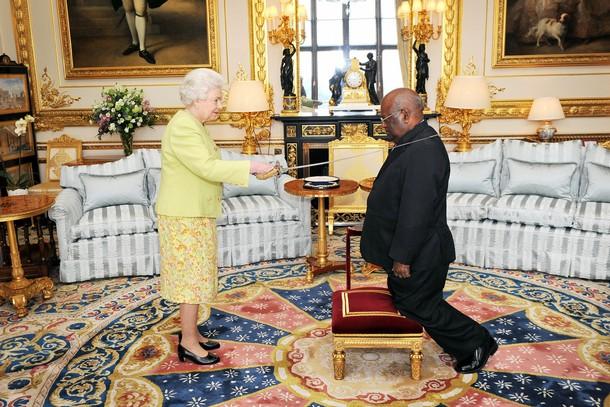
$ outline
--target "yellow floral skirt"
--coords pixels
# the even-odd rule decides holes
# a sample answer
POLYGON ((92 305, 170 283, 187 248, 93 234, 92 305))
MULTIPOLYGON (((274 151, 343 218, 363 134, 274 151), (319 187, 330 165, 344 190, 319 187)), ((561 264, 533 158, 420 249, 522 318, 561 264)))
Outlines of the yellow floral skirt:
POLYGON ((176 303, 197 304, 209 303, 214 300, 218 290, 217 243, 216 220, 212 218, 194 217, 178 217, 158 215, 158 231, 160 243, 160 290, 162 298, 176 303))

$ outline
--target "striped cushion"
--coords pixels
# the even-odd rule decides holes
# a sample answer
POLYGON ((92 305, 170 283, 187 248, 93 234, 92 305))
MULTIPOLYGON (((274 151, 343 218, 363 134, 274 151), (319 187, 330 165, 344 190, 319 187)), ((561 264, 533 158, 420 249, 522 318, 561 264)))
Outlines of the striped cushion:
POLYGON ((571 227, 573 223, 576 206, 576 202, 562 199, 545 197, 536 195, 507 195, 498 199, 495 205, 489 208, 488 218, 493 220, 534 225, 540 225, 558 227, 571 227))
POLYGON ((130 173, 139 170, 144 169, 144 163, 141 154, 137 152, 136 153, 116 161, 102 164, 77 166, 61 166, 61 172, 60 185, 64 188, 73 188, 79 191, 82 197, 84 195, 84 188, 79 176, 81 173, 99 175, 112 175, 130 173))
POLYGON ((76 241, 80 239, 85 239, 109 236, 114 236, 126 234, 153 232, 153 219, 148 206, 126 204, 99 208, 86 212, 77 223, 71 229, 71 240, 76 241))
POLYGON ((606 167, 610 167, 610 150, 600 146, 594 143, 587 143, 585 149, 584 167, 582 176, 582 180, 580 186, 580 195, 581 199, 587 194, 588 184, 588 178, 587 163, 593 163, 601 165, 606 167))
POLYGON ((503 162, 501 172, 500 188, 503 192, 509 180, 509 172, 507 166, 507 159, 514 159, 528 162, 543 163, 576 163, 577 167, 571 182, 571 195, 574 200, 578 195, 584 150, 581 141, 577 140, 555 143, 533 143, 516 140, 504 140, 503 147, 503 162))
POLYGON ((240 196, 231 198, 223 199, 221 203, 222 213, 220 217, 217 221, 217 225, 228 225, 245 223, 268 222, 294 220, 299 220, 299 214, 298 209, 290 205, 277 196, 271 195, 249 195, 247 196, 240 196))
POLYGON ((496 165, 493 171, 493 181, 494 191, 497 197, 499 194, 500 174, 502 155, 502 143, 499 139, 494 142, 472 150, 467 152, 449 152, 448 154, 450 163, 478 162, 476 161, 496 160, 496 165))
POLYGON ((138 149, 137 151, 142 157, 145 167, 150 168, 161 168, 162 158, 160 149, 138 149))
POLYGON ((574 228, 586 231, 590 231, 602 233, 610 233, 610 203, 600 202, 582 202, 577 204, 577 207, 574 219, 574 228))
POLYGON ((481 194, 459 193, 447 193, 447 219, 454 220, 480 220, 488 217, 488 208, 496 203, 497 199, 489 195, 481 194))

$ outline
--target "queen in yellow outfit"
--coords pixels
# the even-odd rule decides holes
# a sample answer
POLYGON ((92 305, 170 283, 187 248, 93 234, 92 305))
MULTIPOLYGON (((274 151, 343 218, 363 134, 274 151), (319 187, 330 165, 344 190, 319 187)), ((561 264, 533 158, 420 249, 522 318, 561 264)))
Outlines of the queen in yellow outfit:
POLYGON ((160 186, 156 206, 160 244, 161 271, 160 284, 162 298, 180 304, 181 331, 178 353, 180 360, 188 359, 197 364, 213 364, 219 361, 219 357, 207 351, 220 347, 219 343, 203 337, 197 328, 197 321, 199 305, 211 302, 217 294, 217 258, 216 219, 221 213, 222 182, 247 186, 250 173, 261 173, 272 169, 272 165, 254 161, 231 161, 221 160, 219 150, 208 133, 203 123, 218 118, 221 109, 223 80, 219 74, 209 69, 195 69, 186 75, 180 89, 180 98, 186 109, 177 112, 168 124, 162 139, 162 165, 160 186))

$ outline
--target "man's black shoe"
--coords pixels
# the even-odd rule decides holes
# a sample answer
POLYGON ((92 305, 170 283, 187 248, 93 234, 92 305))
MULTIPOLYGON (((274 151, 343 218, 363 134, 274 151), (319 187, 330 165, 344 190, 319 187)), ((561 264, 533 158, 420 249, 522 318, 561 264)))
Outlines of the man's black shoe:
POLYGON ((498 350, 498 346, 495 340, 491 336, 488 341, 484 344, 476 348, 472 358, 463 362, 458 363, 456 366, 456 371, 460 373, 474 373, 480 371, 485 365, 490 357, 498 350))
POLYGON ((134 52, 139 50, 139 46, 138 44, 134 44, 132 43, 121 53, 124 55, 128 55, 133 53, 134 52))
POLYGON ((146 50, 140 50, 139 52, 139 56, 144 59, 150 64, 156 64, 156 61, 153 55, 151 54, 146 50))

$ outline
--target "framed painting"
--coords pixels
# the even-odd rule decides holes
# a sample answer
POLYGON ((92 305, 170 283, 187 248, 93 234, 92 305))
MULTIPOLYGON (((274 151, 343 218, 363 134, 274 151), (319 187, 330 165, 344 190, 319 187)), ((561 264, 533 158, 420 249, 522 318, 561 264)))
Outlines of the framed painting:
POLYGON ((11 114, 26 113, 30 112, 30 104, 27 77, 27 73, 2 73, 0 70, 0 116, 11 114))
POLYGON ((216 0, 57 0, 66 78, 104 78, 182 75, 194 68, 202 67, 219 70, 218 56, 217 11, 216 0))
POLYGON ((610 63, 610 2, 584 2, 555 0, 551 1, 523 0, 495 0, 493 67, 504 67, 588 65, 604 65, 610 63))
POLYGON ((28 124, 26 134, 19 137, 15 132, 15 121, 13 120, 0 121, 0 158, 4 161, 16 159, 21 155, 22 158, 34 155, 34 137, 32 124, 28 124))

